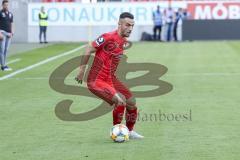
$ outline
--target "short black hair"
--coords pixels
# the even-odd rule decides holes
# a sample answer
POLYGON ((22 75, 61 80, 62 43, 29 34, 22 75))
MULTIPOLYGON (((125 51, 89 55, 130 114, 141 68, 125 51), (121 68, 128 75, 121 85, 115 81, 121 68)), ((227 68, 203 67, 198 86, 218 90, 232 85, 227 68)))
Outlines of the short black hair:
POLYGON ((119 19, 127 18, 134 19, 133 13, 132 15, 130 12, 124 12, 120 14, 119 19))
POLYGON ((2 6, 4 3, 8 3, 8 0, 3 0, 2 2, 2 6))

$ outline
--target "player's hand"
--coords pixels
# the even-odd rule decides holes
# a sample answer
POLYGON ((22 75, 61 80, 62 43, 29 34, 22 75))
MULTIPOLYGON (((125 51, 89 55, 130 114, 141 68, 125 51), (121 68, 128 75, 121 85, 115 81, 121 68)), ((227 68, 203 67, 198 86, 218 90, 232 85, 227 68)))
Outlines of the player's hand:
POLYGON ((120 98, 119 100, 118 98, 118 104, 116 105, 120 106, 118 105, 125 106, 126 106, 126 102, 120 98))
POLYGON ((83 78, 84 74, 81 70, 75 79, 78 83, 82 84, 83 80, 83 78))
POLYGON ((79 77, 75 77, 75 79, 78 83, 82 84, 82 81, 84 80, 77 78, 79 77))
POLYGON ((82 84, 85 71, 85 69, 82 69, 80 66, 80 70, 76 78, 75 79, 78 83, 82 84))
POLYGON ((12 38, 13 34, 11 33, 9 34, 7 34, 8 39, 9 38, 12 38))
POLYGON ((116 102, 117 106, 121 105, 126 106, 126 102, 125 101, 122 97, 117 94, 115 94, 114 97, 115 99, 116 97, 117 103, 116 102))

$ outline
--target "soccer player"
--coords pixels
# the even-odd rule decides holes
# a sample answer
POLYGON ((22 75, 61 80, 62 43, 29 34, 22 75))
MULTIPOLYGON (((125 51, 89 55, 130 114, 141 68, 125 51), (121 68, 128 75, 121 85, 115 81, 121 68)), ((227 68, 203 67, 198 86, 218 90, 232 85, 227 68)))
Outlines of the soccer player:
POLYGON ((102 34, 102 35, 86 47, 85 54, 81 60, 79 73, 76 78, 78 83, 82 83, 87 63, 91 54, 95 52, 95 57, 88 76, 87 81, 87 85, 89 90, 94 94, 107 102, 112 106, 113 104, 114 108, 112 113, 113 117, 113 125, 120 124, 123 118, 124 113, 126 109, 125 117, 126 121, 126 125, 130 132, 129 138, 134 139, 141 139, 144 137, 133 130, 137 117, 137 109, 135 99, 132 94, 126 86, 118 80, 115 74, 118 65, 123 54, 124 47, 127 42, 126 38, 130 36, 134 25, 134 17, 131 13, 127 12, 123 12, 119 18, 118 25, 118 29, 114 31, 107 33, 102 34))

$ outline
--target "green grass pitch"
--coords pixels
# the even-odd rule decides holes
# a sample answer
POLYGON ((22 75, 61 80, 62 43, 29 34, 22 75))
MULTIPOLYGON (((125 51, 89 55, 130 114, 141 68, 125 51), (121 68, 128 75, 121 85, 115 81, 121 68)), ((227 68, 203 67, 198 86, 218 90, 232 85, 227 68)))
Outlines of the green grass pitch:
MULTIPOLYGON (((141 117, 137 121, 135 129, 146 137, 142 140, 131 140, 125 143, 114 143, 110 140, 109 131, 112 125, 111 112, 95 119, 87 121, 78 121, 72 122, 59 120, 55 114, 54 109, 57 103, 64 99, 70 99, 74 101, 70 111, 74 113, 88 112, 103 101, 94 98, 61 94, 51 89, 48 82, 50 74, 59 66, 68 60, 79 55, 83 50, 55 60, 4 80, 0 81, 0 160, 96 160, 100 159, 109 160, 144 160, 149 159, 166 160, 237 160, 240 156, 240 126, 240 45, 240 41, 214 41, 212 42, 156 43, 134 43, 132 47, 126 51, 128 56, 128 63, 157 63, 165 66, 169 69, 160 79, 173 84, 173 91, 157 97, 137 98, 137 102, 141 117), (153 116, 159 116, 159 112, 168 116, 183 115, 178 119, 165 119, 161 117, 157 119, 153 116)), ((10 65, 15 71, 37 63, 43 60, 78 47, 76 43, 53 44, 47 47, 11 56, 9 60, 20 58, 22 60, 10 65)), ((72 79, 78 70, 74 70, 66 80, 66 84, 79 85, 72 79)), ((138 86, 132 90, 148 90, 152 86, 138 86)), ((0 78, 10 73, 12 72, 0 72, 0 78)), ((137 76, 141 73, 135 72, 131 76, 137 76)))

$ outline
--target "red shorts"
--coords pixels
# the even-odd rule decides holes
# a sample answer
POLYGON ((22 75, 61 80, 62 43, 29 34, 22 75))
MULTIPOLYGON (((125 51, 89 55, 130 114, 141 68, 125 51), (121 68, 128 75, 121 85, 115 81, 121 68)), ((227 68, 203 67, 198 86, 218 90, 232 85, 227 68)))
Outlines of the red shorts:
POLYGON ((119 92, 123 95, 124 95, 126 99, 128 99, 133 96, 132 95, 131 91, 122 83, 116 78, 112 78, 114 79, 111 81, 106 81, 99 79, 94 80, 96 81, 88 81, 88 83, 87 84, 90 91, 97 96, 102 99, 109 103, 111 105, 115 104, 114 103, 112 100, 114 95, 118 92, 119 92))

